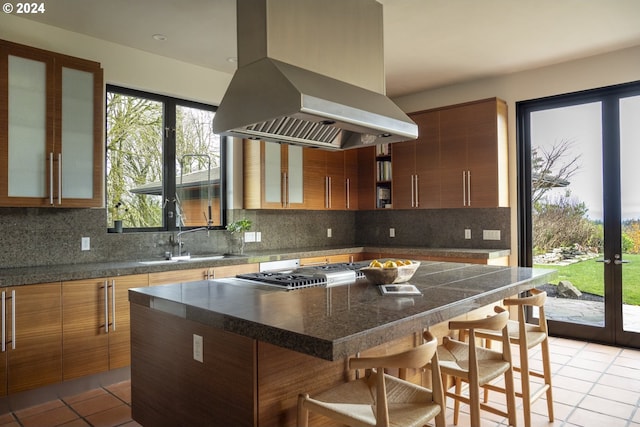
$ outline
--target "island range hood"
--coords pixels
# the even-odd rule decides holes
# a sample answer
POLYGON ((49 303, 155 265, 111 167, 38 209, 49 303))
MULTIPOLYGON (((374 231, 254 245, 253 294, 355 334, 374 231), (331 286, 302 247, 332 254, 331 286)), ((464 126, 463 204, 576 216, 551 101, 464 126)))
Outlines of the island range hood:
POLYGON ((382 5, 374 0, 237 0, 238 52, 238 68, 215 115, 213 124, 215 133, 243 138, 282 142, 335 150, 402 141, 418 138, 417 126, 398 106, 385 96, 382 27, 382 5))

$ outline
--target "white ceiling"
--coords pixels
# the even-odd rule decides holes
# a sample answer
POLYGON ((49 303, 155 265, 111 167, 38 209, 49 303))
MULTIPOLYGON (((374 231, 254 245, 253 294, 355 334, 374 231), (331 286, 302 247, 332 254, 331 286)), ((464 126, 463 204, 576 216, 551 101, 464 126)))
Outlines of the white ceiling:
MULTIPOLYGON (((394 97, 447 85, 529 69, 640 45, 640 0, 379 0, 384 6, 385 58, 388 96, 394 97)), ((20 16, 80 33, 232 74, 236 66, 227 59, 236 56, 235 0, 54 0, 46 2, 46 13, 20 16), (153 40, 152 34, 166 34, 166 41, 153 40)))

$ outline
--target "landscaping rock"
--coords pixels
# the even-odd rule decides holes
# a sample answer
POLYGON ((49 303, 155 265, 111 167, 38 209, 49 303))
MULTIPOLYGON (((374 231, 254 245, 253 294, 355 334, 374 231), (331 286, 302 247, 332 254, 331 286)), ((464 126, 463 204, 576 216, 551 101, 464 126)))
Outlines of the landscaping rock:
POLYGON ((561 297, 570 298, 579 298, 582 296, 582 292, 575 287, 570 281, 563 280, 558 283, 557 288, 558 293, 561 297))

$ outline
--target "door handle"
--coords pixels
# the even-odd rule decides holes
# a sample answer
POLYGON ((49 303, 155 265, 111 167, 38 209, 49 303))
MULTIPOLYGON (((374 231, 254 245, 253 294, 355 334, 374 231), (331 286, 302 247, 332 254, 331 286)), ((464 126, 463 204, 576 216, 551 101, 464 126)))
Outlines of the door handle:
POLYGON ((610 264, 611 262, 611 260, 609 259, 599 259, 595 261, 598 262, 602 262, 600 263, 610 264))
POLYGON ((621 259, 621 255, 619 254, 615 254, 614 257, 614 263, 615 265, 619 265, 629 263, 629 261, 621 259))

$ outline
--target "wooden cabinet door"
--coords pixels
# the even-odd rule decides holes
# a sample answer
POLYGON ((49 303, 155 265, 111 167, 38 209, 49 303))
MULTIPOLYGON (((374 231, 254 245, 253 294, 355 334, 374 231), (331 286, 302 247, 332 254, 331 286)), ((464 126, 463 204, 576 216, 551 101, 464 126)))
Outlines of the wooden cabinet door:
POLYGON ((345 209, 350 210, 355 210, 359 209, 359 168, 358 170, 359 162, 359 154, 357 149, 353 149, 344 151, 344 175, 345 179, 344 183, 345 191, 345 209))
POLYGON ((327 151, 317 149, 303 148, 304 168, 304 205, 306 209, 322 210, 326 208, 328 201, 327 202, 326 158, 327 151))
POLYGON ((5 206, 47 207, 54 203, 53 195, 54 125, 55 100, 54 75, 54 58, 45 51, 0 41, 0 143, 0 205, 5 206))
POLYGON ((85 280, 62 282, 63 320, 63 379, 67 380, 108 370, 109 364, 108 343, 109 311, 107 306, 109 281, 105 279, 91 279, 85 280))
POLYGON ((62 381, 62 319, 61 286, 59 282, 34 285, 21 286, 4 290, 7 325, 7 341, 5 345, 6 364, 7 390, 9 394, 20 392, 62 381))
POLYGON ((415 143, 415 193, 416 207, 421 208, 440 208, 441 179, 440 174, 440 136, 439 111, 430 111, 411 117, 419 125, 419 136, 415 143))
POLYGON ((109 343, 109 369, 116 369, 130 365, 130 315, 128 293, 129 289, 148 286, 148 274, 142 274, 138 275, 132 275, 115 277, 110 279, 111 291, 110 322, 111 326, 109 330, 108 339, 109 343))
POLYGON ((354 150, 358 155, 358 206, 360 210, 375 209, 376 207, 376 154, 375 147, 365 147, 354 150))
POLYGON ((197 281, 206 280, 212 277, 210 268, 196 268, 198 269, 176 270, 153 273, 149 273, 148 286, 154 286, 168 284, 180 283, 197 281))
POLYGON ((326 187, 328 205, 324 205, 326 209, 337 210, 342 210, 346 209, 346 197, 345 164, 345 156, 343 151, 326 151, 326 187))
POLYGON ((56 156, 54 163, 57 168, 57 185, 53 186, 55 204, 65 207, 103 207, 104 159, 103 134, 103 74, 99 64, 63 56, 56 56, 55 86, 57 91, 56 102, 56 124, 55 128, 56 156))
POLYGON ((393 166, 392 189, 393 193, 392 198, 392 204, 394 209, 401 209, 414 208, 416 203, 415 196, 415 177, 416 155, 415 151, 416 145, 416 141, 405 141, 392 144, 392 158, 393 166))
POLYGON ((235 276, 239 274, 255 273, 259 271, 259 264, 255 263, 250 264, 245 264, 235 265, 216 267, 212 268, 212 274, 211 278, 216 279, 235 276))

